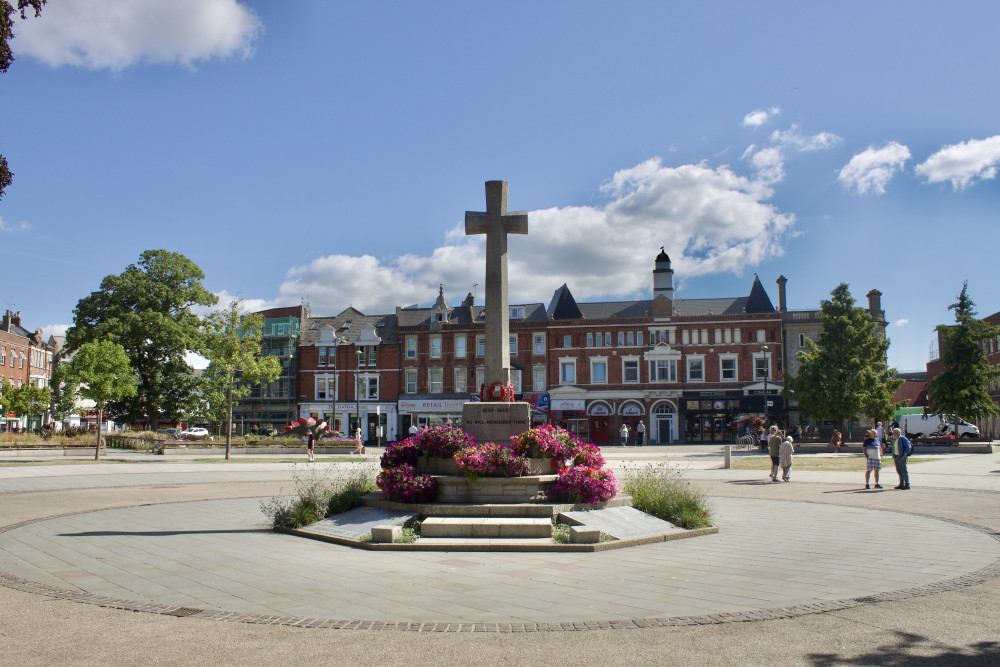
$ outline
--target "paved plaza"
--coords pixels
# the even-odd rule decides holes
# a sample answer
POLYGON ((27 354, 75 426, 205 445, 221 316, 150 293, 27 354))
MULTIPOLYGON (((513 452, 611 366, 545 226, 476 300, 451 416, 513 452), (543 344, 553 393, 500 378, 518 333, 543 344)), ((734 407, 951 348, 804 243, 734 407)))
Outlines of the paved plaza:
MULTIPOLYGON (((792 484, 771 484, 765 471, 723 470, 720 447, 606 449, 615 470, 656 460, 686 469, 686 477, 709 492, 720 533, 691 539, 585 554, 372 552, 272 533, 260 509, 261 499, 290 490, 293 466, 287 463, 208 463, 111 452, 126 463, 0 466, 0 664, 99 664, 288 663, 553 664, 574 660, 586 664, 925 664, 997 664, 1000 654, 1000 454, 946 454, 911 466, 912 492, 894 491, 895 474, 886 470, 883 491, 862 491, 863 472, 798 471, 792 484)), ((375 463, 377 451, 367 464, 319 464, 335 469, 375 463)))

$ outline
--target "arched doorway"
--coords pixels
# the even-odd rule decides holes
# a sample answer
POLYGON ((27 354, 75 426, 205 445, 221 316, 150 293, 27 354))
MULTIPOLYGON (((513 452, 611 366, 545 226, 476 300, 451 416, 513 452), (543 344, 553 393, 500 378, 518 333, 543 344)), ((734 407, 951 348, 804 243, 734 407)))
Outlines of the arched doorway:
POLYGON ((675 406, 668 402, 661 402, 654 407, 652 413, 651 427, 653 431, 652 436, 657 443, 666 444, 676 441, 676 428, 677 422, 675 406))
POLYGON ((611 411, 607 403, 601 402, 595 402, 590 405, 588 409, 589 426, 590 428, 591 442, 596 443, 609 443, 610 428, 609 424, 611 411))
POLYGON ((627 424, 629 436, 629 444, 635 444, 635 428, 645 411, 641 403, 633 400, 628 400, 619 405, 619 414, 621 417, 621 423, 627 424))

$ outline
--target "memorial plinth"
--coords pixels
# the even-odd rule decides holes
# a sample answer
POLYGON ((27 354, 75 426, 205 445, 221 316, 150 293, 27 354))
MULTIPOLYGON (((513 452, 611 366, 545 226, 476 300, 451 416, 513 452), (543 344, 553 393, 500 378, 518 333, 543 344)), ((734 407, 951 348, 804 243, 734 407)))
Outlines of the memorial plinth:
POLYGON ((474 437, 477 443, 493 442, 500 444, 508 444, 512 436, 517 436, 531 428, 529 403, 524 402, 468 402, 463 405, 462 430, 474 437))

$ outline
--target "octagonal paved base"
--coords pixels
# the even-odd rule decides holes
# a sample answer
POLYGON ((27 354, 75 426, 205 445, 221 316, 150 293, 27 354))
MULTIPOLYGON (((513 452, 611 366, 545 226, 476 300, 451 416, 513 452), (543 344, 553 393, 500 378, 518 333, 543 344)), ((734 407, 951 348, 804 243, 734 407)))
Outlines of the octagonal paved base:
POLYGON ((344 626, 419 623, 468 624, 499 623, 532 624, 586 623, 641 624, 644 619, 741 619, 855 606, 864 600, 942 590, 957 578, 969 581, 985 569, 996 575, 1000 544, 988 534, 962 525, 915 515, 809 503, 715 498, 721 533, 703 538, 593 554, 453 553, 361 552, 270 532, 255 500, 228 500, 133 507, 55 518, 0 532, 0 583, 49 595, 106 605, 224 619, 344 626))

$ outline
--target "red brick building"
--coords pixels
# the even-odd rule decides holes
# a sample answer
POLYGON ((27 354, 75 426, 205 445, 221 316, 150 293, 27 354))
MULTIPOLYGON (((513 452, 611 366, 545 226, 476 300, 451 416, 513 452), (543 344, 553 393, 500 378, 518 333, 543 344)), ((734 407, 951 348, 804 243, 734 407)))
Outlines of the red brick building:
MULTIPOLYGON (((764 415, 766 391, 772 419, 783 414, 782 387, 772 379, 781 374, 782 318, 756 277, 747 296, 709 299, 674 299, 670 259, 662 250, 654 263, 652 300, 577 303, 566 284, 555 292, 547 308, 540 303, 510 305, 510 338, 512 377, 517 397, 533 404, 535 419, 559 424, 596 443, 616 441, 622 422, 633 427, 642 419, 650 442, 703 441, 733 441, 751 416, 764 415)), ((402 432, 411 425, 460 422, 462 403, 478 392, 483 379, 484 307, 474 306, 471 294, 457 307, 448 306, 442 288, 434 306, 397 309, 401 375, 399 409, 402 432)))
POLYGON ((392 315, 366 315, 351 307, 334 317, 306 317, 298 345, 299 381, 298 399, 299 415, 326 421, 332 429, 351 436, 360 427, 366 442, 394 440, 400 432, 397 405, 400 389, 400 349, 396 332, 396 317, 392 315))
MULTIPOLYGON (((21 313, 7 310, 0 322, 0 381, 18 387, 29 383, 47 390, 52 371, 54 350, 52 345, 43 340, 41 329, 31 332, 21 326, 21 313)), ((47 412, 41 415, 31 417, 27 419, 17 420, 10 415, 0 415, 1 422, 9 427, 19 423, 22 427, 34 430, 47 422, 49 416, 47 412)), ((0 393, 4 389, 0 384, 0 393)))

